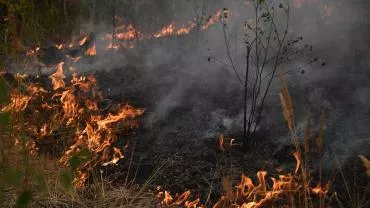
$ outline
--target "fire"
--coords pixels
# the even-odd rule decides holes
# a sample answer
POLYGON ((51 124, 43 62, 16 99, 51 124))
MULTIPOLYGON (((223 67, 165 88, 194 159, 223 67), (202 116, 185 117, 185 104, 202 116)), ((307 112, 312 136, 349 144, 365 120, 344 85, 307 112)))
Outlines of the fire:
POLYGON ((80 76, 76 73, 73 74, 70 82, 66 82, 66 77, 63 71, 63 61, 56 66, 56 72, 49 77, 52 81, 52 89, 49 89, 41 83, 26 83, 27 76, 17 75, 16 79, 21 87, 25 87, 24 90, 15 89, 10 92, 11 102, 0 110, 15 113, 24 110, 24 120, 15 121, 14 127, 17 129, 24 129, 26 137, 30 138, 28 144, 30 151, 35 153, 39 146, 54 144, 58 140, 64 139, 68 145, 59 161, 63 165, 67 166, 70 159, 84 149, 90 152, 91 158, 87 161, 81 164, 77 171, 78 173, 74 181, 76 186, 82 186, 89 176, 93 168, 105 165, 116 164, 120 159, 124 158, 124 151, 128 146, 122 147, 118 145, 123 138, 122 132, 126 131, 137 126, 137 122, 133 119, 143 114, 144 110, 133 107, 127 104, 111 104, 108 108, 100 109, 98 103, 104 100, 102 93, 97 88, 97 82, 94 76, 80 76), (67 132, 60 136, 55 132, 67 132))
MULTIPOLYGON (((274 207, 283 207, 296 204, 296 199, 309 191, 316 195, 323 196, 328 195, 329 186, 327 183, 324 187, 320 184, 312 188, 308 187, 307 190, 302 184, 306 182, 301 175, 291 174, 279 175, 278 178, 270 177, 271 180, 267 180, 267 171, 260 171, 256 173, 257 179, 257 183, 255 184, 252 179, 244 174, 241 174, 240 181, 236 186, 232 186, 230 177, 223 178, 222 182, 225 194, 211 207, 216 208, 232 207, 239 208, 251 208, 274 207)), ((187 207, 185 201, 189 201, 191 194, 188 190, 182 194, 176 194, 176 197, 171 196, 169 192, 165 191, 163 195, 162 191, 158 196, 162 201, 162 205, 170 206, 175 205, 183 207, 187 207)), ((198 200, 194 206, 195 207, 205 207, 198 200)), ((299 162, 297 159, 297 167, 299 162)))
POLYGON ((195 30, 196 24, 195 22, 189 22, 188 25, 178 29, 176 32, 177 35, 182 35, 189 34, 194 28, 195 30))
POLYGON ((207 30, 210 26, 214 24, 220 20, 222 16, 222 13, 220 9, 219 11, 215 12, 217 13, 213 15, 208 18, 206 22, 202 27, 203 30, 207 30))
POLYGON ((80 40, 79 43, 80 46, 84 45, 88 39, 88 36, 86 36, 80 40))
POLYGON ((244 197, 248 196, 250 192, 254 189, 255 186, 254 186, 252 181, 251 178, 248 177, 243 174, 241 176, 241 181, 239 185, 235 187, 239 190, 240 197, 244 197))
MULTIPOLYGON (((146 34, 138 29, 141 27, 131 24, 124 24, 123 18, 115 15, 115 18, 117 25, 114 30, 114 33, 108 33, 100 37, 101 40, 106 41, 105 49, 112 49, 117 51, 122 48, 132 49, 136 47, 138 41, 162 38, 170 36, 180 36, 189 34, 196 30, 199 25, 199 30, 205 31, 215 24, 222 20, 222 18, 226 20, 230 18, 230 11, 226 8, 217 10, 213 15, 210 15, 207 19, 206 17, 204 22, 200 24, 195 20, 188 21, 188 23, 179 27, 177 25, 174 21, 155 32, 150 34, 146 34), (113 36, 116 41, 113 42, 113 36)), ((55 46, 58 50, 62 50, 67 47, 70 48, 77 46, 82 46, 91 40, 90 36, 82 32, 80 38, 77 42, 56 44, 55 46)), ((293 7, 301 7, 305 3, 318 2, 318 0, 293 0, 293 7)), ((95 43, 84 54, 88 56, 95 56, 97 49, 95 43)), ((27 56, 35 56, 40 48, 38 47, 25 52, 27 56)), ((327 5, 324 8, 324 12, 329 16, 332 12, 333 8, 327 5)), ((72 57, 72 62, 78 62, 82 57, 72 57)), ((247 2, 245 4, 250 6, 247 2)))
POLYGON ((95 42, 85 53, 85 55, 90 56, 95 56, 96 54, 96 47, 95 42))
POLYGON ((140 109, 135 109, 128 105, 124 105, 116 115, 110 114, 104 118, 104 116, 97 116, 91 115, 87 122, 86 127, 82 132, 77 132, 75 142, 60 160, 63 164, 67 164, 68 159, 74 154, 78 152, 82 147, 86 145, 90 151, 91 151, 95 154, 101 154, 101 158, 95 158, 96 162, 92 164, 100 164, 104 166, 108 165, 115 164, 121 159, 125 157, 124 156, 120 149, 114 146, 113 145, 117 142, 118 138, 115 134, 113 129, 113 125, 117 125, 118 123, 126 120, 129 118, 133 118, 142 114, 144 110, 140 109))
POLYGON ((111 42, 107 47, 107 49, 111 49, 118 50, 120 48, 120 44, 114 44, 114 46, 111 42))
POLYGON ((24 111, 28 106, 28 104, 30 101, 32 97, 27 95, 25 95, 16 90, 14 90, 11 94, 11 103, 1 109, 3 112, 7 112, 11 111, 16 112, 24 111))
POLYGON ((62 92, 60 100, 62 104, 62 108, 64 113, 64 118, 67 119, 71 119, 75 117, 78 117, 78 111, 79 107, 75 96, 72 90, 66 90, 62 92))
MULTIPOLYGON (((143 38, 143 34, 138 31, 134 26, 130 24, 126 28, 123 24, 123 26, 126 30, 126 32, 117 33, 115 36, 117 39, 124 40, 128 41, 128 40, 141 39, 143 38)), ((111 34, 110 36, 112 36, 111 34)))
POLYGON ((296 163, 295 174, 297 174, 301 164, 302 159, 301 158, 301 153, 298 151, 297 151, 293 153, 294 158, 296 159, 296 163))
POLYGON ((316 187, 312 188, 312 193, 313 193, 317 195, 326 195, 328 192, 329 188, 329 184, 327 184, 323 186, 322 185, 321 183, 318 183, 316 187))
MULTIPOLYGON (((162 38, 170 36, 181 36, 189 34, 196 30, 197 26, 199 26, 199 29, 204 31, 222 19, 222 14, 226 20, 229 16, 229 12, 226 8, 222 10, 219 10, 214 14, 209 17, 203 24, 198 25, 195 20, 188 21, 188 22, 180 27, 174 22, 164 26, 159 30, 153 33, 149 34, 145 34, 132 24, 124 24, 122 18, 117 16, 115 18, 117 22, 118 26, 116 26, 113 33, 108 33, 100 37, 101 41, 106 41, 106 49, 110 49, 117 50, 121 48, 125 48, 130 49, 135 48, 138 41, 162 38), (113 42, 113 36, 116 41, 113 42)), ((58 50, 62 50, 66 48, 72 48, 78 46, 83 46, 87 43, 93 42, 90 36, 81 31, 80 39, 77 41, 73 41, 70 43, 63 43, 55 44, 55 46, 58 50)), ((95 56, 97 50, 96 45, 94 42, 92 46, 85 51, 85 56, 95 56)), ((35 57, 40 48, 38 47, 25 52, 27 56, 35 57)), ((72 60, 72 62, 77 62, 82 59, 79 55, 78 57, 70 57, 72 60)))
POLYGON ((200 199, 198 198, 194 199, 196 200, 192 200, 190 199, 191 195, 191 191, 187 191, 181 194, 176 194, 176 196, 171 196, 170 192, 166 191, 162 192, 158 192, 160 193, 156 196, 159 198, 162 198, 163 196, 163 199, 161 203, 163 205, 172 207, 173 206, 177 207, 192 208, 200 208, 204 207, 204 206, 200 204, 200 199))
POLYGON ((64 78, 65 78, 64 74, 63 73, 63 68, 64 62, 60 62, 57 67, 57 71, 49 77, 52 79, 53 89, 56 90, 60 88, 64 88, 65 86, 64 78))
POLYGON ((58 50, 60 50, 64 48, 65 46, 62 42, 61 44, 57 44, 55 45, 58 50))
POLYGON ((135 117, 136 115, 140 115, 144 112, 143 111, 142 109, 135 109, 128 105, 124 105, 120 110, 120 112, 116 115, 109 114, 105 119, 101 119, 97 120, 96 121, 97 124, 99 129, 105 129, 109 128, 107 126, 112 123, 115 123, 121 120, 124 120, 129 117, 135 117))
POLYGON ((174 22, 172 23, 171 24, 164 27, 158 32, 153 35, 156 38, 164 37, 167 36, 172 35, 175 29, 175 24, 174 22))
MULTIPOLYGON (((107 40, 111 41, 107 45, 106 49, 112 49, 117 50, 120 48, 135 48, 134 40, 145 40, 162 38, 170 36, 179 36, 186 35, 192 32, 196 29, 197 25, 194 20, 189 22, 181 27, 177 27, 175 21, 169 24, 164 26, 158 31, 151 34, 144 34, 132 25, 131 24, 127 25, 123 24, 115 28, 115 36, 114 34, 115 39, 122 41, 121 43, 112 43, 113 34, 109 33, 101 37, 102 40, 107 40)), ((210 16, 207 20, 201 27, 202 30, 206 30, 212 25, 216 24, 221 18, 222 13, 220 9, 215 15, 210 16)), ((224 10, 224 15, 228 17, 228 11, 224 10)), ((121 18, 116 17, 117 20, 122 21, 121 18)))
POLYGON ((180 28, 176 28, 175 22, 172 22, 172 23, 168 25, 163 27, 160 31, 153 34, 154 39, 155 38, 159 38, 174 35, 183 35, 188 34, 196 27, 196 23, 191 21, 191 22, 187 23, 189 24, 180 28))
POLYGON ((164 198, 162 202, 164 203, 162 204, 169 205, 173 202, 173 198, 170 194, 169 192, 165 191, 164 194, 164 198))

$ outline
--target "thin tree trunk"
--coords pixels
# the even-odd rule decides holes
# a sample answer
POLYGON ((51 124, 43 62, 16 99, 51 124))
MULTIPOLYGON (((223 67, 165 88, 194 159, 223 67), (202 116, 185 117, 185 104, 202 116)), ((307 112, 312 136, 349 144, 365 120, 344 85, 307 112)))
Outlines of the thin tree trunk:
POLYGON ((249 70, 249 64, 250 52, 250 48, 251 47, 247 46, 247 58, 246 69, 244 85, 244 117, 243 134, 244 139, 243 142, 244 146, 246 146, 248 142, 249 138, 248 139, 249 135, 247 135, 247 112, 248 88, 249 70))

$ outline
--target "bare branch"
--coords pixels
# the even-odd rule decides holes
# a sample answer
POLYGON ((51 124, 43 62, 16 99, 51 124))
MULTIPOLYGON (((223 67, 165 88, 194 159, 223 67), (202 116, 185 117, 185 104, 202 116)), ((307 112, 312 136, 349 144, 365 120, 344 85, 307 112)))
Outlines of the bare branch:
POLYGON ((227 54, 233 70, 236 76, 239 81, 239 82, 243 84, 243 82, 241 78, 240 77, 239 73, 238 73, 233 60, 230 53, 230 49, 227 38, 226 31, 225 26, 226 28, 226 26, 224 22, 224 18, 222 24, 222 26, 224 37, 224 39, 226 47, 227 54))

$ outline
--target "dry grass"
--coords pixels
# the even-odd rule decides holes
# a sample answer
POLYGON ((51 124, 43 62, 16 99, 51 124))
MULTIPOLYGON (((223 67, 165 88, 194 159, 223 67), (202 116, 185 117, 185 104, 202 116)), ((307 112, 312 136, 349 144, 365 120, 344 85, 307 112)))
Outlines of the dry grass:
MULTIPOLYGON (((30 160, 30 165, 35 169, 40 171, 44 178, 46 187, 40 187, 40 185, 32 182, 29 187, 32 194, 32 200, 28 205, 28 207, 45 207, 49 208, 64 207, 76 207, 80 208, 94 207, 98 208, 109 207, 152 207, 158 202, 156 199, 154 194, 147 191, 141 192, 138 196, 139 187, 134 185, 117 187, 113 186, 110 182, 103 178, 95 180, 91 184, 87 184, 81 188, 66 189, 60 179, 60 174, 63 170, 57 162, 58 160, 43 156, 37 156, 30 160)), ((15 207, 20 191, 19 189, 7 187, 3 199, 0 203, 0 207, 15 207)), ((18 166, 15 160, 11 165, 15 168, 18 166)))

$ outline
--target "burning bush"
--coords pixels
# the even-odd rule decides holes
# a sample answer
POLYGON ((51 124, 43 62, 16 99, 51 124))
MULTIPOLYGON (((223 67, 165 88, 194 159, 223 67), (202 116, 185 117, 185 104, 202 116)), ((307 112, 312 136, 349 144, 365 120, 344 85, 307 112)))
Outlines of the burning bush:
POLYGON ((24 136, 28 148, 33 153, 40 151, 48 151, 52 154, 60 156, 59 160, 62 165, 69 166, 73 165, 74 156, 86 150, 89 154, 87 159, 78 164, 76 168, 78 174, 74 181, 75 185, 80 186, 84 183, 93 169, 99 166, 113 164, 124 157, 120 143, 129 141, 123 139, 124 133, 137 126, 137 122, 133 119, 143 114, 143 109, 135 108, 127 104, 103 106, 104 100, 96 85, 96 79, 92 76, 85 77, 73 74, 70 83, 66 83, 65 76, 63 73, 63 62, 57 65, 57 71, 50 76, 52 84, 29 81, 26 76, 17 75, 15 86, 11 93, 11 101, 8 105, 3 107, 1 111, 11 113, 14 121, 14 138, 16 138, 16 144, 20 143, 20 138, 24 136))

